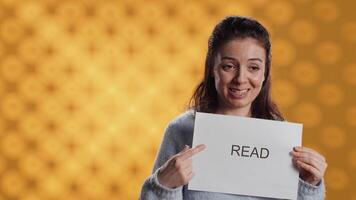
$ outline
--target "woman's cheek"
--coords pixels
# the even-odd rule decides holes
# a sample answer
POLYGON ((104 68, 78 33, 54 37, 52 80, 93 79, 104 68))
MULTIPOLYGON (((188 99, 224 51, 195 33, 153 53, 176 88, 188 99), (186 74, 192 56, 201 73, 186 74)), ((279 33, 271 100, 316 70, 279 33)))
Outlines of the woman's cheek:
POLYGON ((254 87, 261 87, 263 83, 263 74, 257 74, 259 75, 252 76, 250 80, 252 81, 250 81, 254 87))
POLYGON ((255 88, 260 86, 259 79, 257 78, 252 78, 254 79, 250 79, 250 81, 251 85, 255 88))

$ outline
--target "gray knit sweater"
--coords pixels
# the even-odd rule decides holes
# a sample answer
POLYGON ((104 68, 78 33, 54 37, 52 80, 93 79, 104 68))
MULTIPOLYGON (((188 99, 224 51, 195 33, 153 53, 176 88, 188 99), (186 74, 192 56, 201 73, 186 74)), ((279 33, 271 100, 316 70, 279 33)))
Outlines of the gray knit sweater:
MULTIPOLYGON (((191 146, 192 144, 194 125, 194 111, 190 110, 177 117, 169 123, 165 130, 165 132, 153 169, 153 174, 148 177, 143 184, 140 196, 140 200, 148 200, 165 199, 180 200, 184 199, 193 200, 210 200, 214 199, 227 200, 255 200, 270 199, 268 198, 247 196, 218 193, 198 191, 188 190, 186 185, 173 189, 165 187, 158 182, 157 175, 160 168, 168 159, 182 150, 186 144, 191 146)), ((298 187, 298 200, 322 200, 325 196, 325 190, 324 181, 321 182, 320 185, 316 186, 309 184, 300 179, 298 187)))

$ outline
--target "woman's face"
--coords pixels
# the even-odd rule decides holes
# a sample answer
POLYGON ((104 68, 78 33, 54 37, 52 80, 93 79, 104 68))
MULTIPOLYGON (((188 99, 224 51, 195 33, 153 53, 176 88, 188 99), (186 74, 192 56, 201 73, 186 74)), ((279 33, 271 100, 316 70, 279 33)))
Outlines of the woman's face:
POLYGON ((251 104, 258 95, 261 89, 264 78, 266 52, 262 45, 256 40, 252 38, 246 38, 242 39, 235 39, 223 45, 217 53, 213 70, 213 74, 215 81, 215 85, 218 95, 219 109, 234 111, 241 109, 250 111, 251 107, 251 104))

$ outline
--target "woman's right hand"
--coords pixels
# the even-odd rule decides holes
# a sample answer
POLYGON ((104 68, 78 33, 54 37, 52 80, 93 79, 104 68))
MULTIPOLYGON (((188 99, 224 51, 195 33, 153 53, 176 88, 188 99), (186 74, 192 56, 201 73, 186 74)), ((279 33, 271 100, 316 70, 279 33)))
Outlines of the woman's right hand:
POLYGON ((170 188, 174 188, 185 185, 186 184, 191 180, 194 175, 192 165, 192 156, 204 150, 206 146, 202 144, 190 149, 187 145, 185 147, 182 151, 175 155, 170 158, 161 168, 158 174, 158 179, 159 183, 165 186, 170 188))

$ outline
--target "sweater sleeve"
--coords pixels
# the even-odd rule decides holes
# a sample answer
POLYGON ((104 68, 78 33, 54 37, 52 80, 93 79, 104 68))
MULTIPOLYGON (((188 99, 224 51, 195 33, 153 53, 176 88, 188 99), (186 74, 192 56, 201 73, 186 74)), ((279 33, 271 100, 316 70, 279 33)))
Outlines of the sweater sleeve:
POLYGON ((167 160, 180 151, 180 149, 183 149, 184 145, 179 136, 179 130, 176 123, 171 123, 166 127, 165 131, 164 136, 159 149, 154 165, 152 173, 145 181, 142 187, 140 197, 141 200, 150 200, 163 199, 178 200, 182 200, 183 198, 182 186, 173 189, 166 187, 159 183, 157 176, 161 167, 167 160))
POLYGON ((301 179, 299 179, 298 196, 297 200, 324 200, 325 198, 325 186, 323 178, 322 181, 317 185, 316 186, 308 183, 304 181, 301 179))

